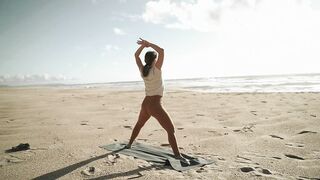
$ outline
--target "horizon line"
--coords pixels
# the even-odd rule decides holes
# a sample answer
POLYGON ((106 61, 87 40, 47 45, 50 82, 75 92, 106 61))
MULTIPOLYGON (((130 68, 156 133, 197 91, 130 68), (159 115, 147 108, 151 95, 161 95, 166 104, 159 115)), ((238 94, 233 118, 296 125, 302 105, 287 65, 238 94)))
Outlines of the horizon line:
MULTIPOLYGON (((3 87, 21 87, 40 86, 65 86, 70 85, 74 86, 83 85, 102 84, 110 84, 121 83, 125 83, 144 82, 141 80, 129 80, 127 81, 115 81, 97 82, 93 82, 73 83, 56 83, 44 82, 42 83, 40 82, 32 84, 26 84, 21 83, 20 85, 16 84, 17 85, 1 84, 0 82, 0 88, 3 87)), ((293 73, 291 74, 275 74, 255 75, 251 75, 231 76, 219 76, 203 77, 183 78, 176 78, 164 79, 164 81, 168 81, 185 80, 193 80, 219 78, 240 78, 259 77, 270 77, 289 76, 302 76, 319 75, 320 77, 320 73, 293 73)))

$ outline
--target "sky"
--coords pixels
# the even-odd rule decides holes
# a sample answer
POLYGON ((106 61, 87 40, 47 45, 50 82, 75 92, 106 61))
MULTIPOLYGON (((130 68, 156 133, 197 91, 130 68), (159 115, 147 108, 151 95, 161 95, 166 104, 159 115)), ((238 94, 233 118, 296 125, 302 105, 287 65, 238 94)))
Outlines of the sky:
MULTIPOLYGON (((136 41, 140 37, 156 44, 165 49, 165 58, 162 70, 164 79, 257 75, 282 74, 320 73, 320 0, 314 0, 143 0, 0 0, 0 84, 46 83, 63 82, 93 83, 142 80, 134 60, 134 53, 138 47, 136 41)), ((142 61, 145 52, 152 49, 148 48, 143 51, 141 55, 142 61)))

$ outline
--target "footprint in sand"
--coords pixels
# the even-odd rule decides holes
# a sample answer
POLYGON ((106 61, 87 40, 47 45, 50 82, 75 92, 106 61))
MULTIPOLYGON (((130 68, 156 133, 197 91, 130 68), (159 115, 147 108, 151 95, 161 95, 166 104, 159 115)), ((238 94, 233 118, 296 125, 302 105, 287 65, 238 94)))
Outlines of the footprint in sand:
POLYGON ((202 173, 207 172, 209 171, 207 170, 203 167, 201 167, 195 171, 198 173, 202 173))
POLYGON ((222 161, 226 161, 226 159, 221 157, 218 157, 218 160, 222 161))
POLYGON ((179 130, 183 130, 185 128, 176 128, 179 130))
POLYGON ((271 158, 278 159, 282 159, 279 157, 274 156, 274 157, 271 158))
POLYGON ((287 143, 284 145, 291 147, 299 148, 303 148, 304 146, 304 144, 298 143, 287 143))
POLYGON ((169 145, 171 144, 163 143, 165 144, 161 144, 160 146, 167 147, 171 146, 169 145))
POLYGON ((250 167, 242 167, 239 169, 243 172, 247 173, 248 172, 255 171, 254 168, 250 167))
POLYGON ((252 128, 256 127, 255 126, 255 124, 249 124, 245 126, 240 130, 241 129, 236 129, 232 131, 235 132, 241 132, 239 131, 246 132, 253 132, 252 128))
POLYGON ((88 125, 87 121, 88 123, 88 120, 84 120, 80 122, 82 123, 79 125, 88 125))
POLYGON ((273 174, 270 172, 270 170, 258 167, 257 166, 258 172, 259 172, 263 174, 269 175, 273 174))
POLYGON ((204 114, 198 114, 200 113, 196 114, 196 116, 204 116, 204 114))
POLYGON ((281 137, 276 135, 269 135, 273 138, 277 138, 282 140, 285 139, 281 137))
POLYGON ((255 124, 250 124, 245 126, 241 129, 245 132, 253 132, 252 128, 256 127, 255 126, 255 124))
POLYGON ((311 133, 316 134, 317 132, 305 130, 306 131, 302 131, 296 134, 300 134, 311 133))
POLYGON ((309 115, 312 117, 316 117, 317 116, 313 114, 309 115))
POLYGON ((251 167, 242 167, 241 166, 240 171, 243 172, 247 173, 252 171, 256 171, 257 168, 257 171, 261 173, 266 175, 270 175, 272 174, 270 170, 264 168, 258 167, 253 167, 255 168, 251 167))
POLYGON ((131 126, 126 126, 128 125, 122 127, 129 129, 133 129, 132 128, 131 126))
POLYGON ((257 112, 256 114, 257 111, 250 111, 253 115, 257 115, 257 112))
POLYGON ((289 154, 285 154, 285 156, 289 158, 301 160, 306 160, 303 158, 295 155, 289 154))
POLYGON ((96 129, 105 129, 103 127, 99 127, 96 129))

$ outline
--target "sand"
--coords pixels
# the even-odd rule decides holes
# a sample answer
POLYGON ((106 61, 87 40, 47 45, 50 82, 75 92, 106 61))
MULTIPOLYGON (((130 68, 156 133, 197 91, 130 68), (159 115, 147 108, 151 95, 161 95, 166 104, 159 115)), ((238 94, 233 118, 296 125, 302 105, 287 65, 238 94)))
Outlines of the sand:
MULTIPOLYGON (((138 116, 140 105, 144 97, 144 91, 119 91, 103 88, 26 87, 18 88, 0 88, 0 179, 29 179, 33 178, 44 179, 56 178, 65 179, 186 179, 303 179, 320 178, 320 93, 208 93, 168 89, 163 99, 163 103, 170 115, 175 125, 177 139, 181 152, 214 160, 214 164, 182 172, 178 172, 166 167, 155 166, 145 161, 122 155, 112 154, 98 146, 116 142, 127 141, 138 116), (9 153, 4 151, 20 143, 30 143, 31 150, 9 153)), ((141 131, 137 139, 138 142, 165 148, 169 148, 166 133, 155 119, 151 118, 141 131)))

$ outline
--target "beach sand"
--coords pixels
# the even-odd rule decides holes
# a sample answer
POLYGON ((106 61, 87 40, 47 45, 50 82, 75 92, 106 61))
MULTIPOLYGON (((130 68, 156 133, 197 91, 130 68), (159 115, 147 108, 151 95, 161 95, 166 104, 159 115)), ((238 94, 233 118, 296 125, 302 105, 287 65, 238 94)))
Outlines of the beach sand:
MULTIPOLYGON (((128 179, 132 178, 141 179, 301 179, 320 178, 320 93, 210 93, 186 91, 169 89, 163 98, 163 104, 170 115, 175 125, 178 144, 182 153, 214 160, 214 164, 182 172, 178 172, 166 167, 157 167, 145 161, 122 155, 114 155, 98 146, 119 142, 127 141, 137 120, 140 106, 144 96, 144 91, 116 91, 104 88, 22 87, 18 88, 0 88, 0 179, 29 179, 33 178, 44 179, 56 178, 65 179, 128 179), (4 151, 21 143, 30 143, 31 150, 8 153, 4 151), (95 167, 94 173, 87 173, 89 167, 95 167)), ((147 144, 164 148, 169 148, 166 133, 155 119, 151 118, 141 131, 136 141, 147 144)))

